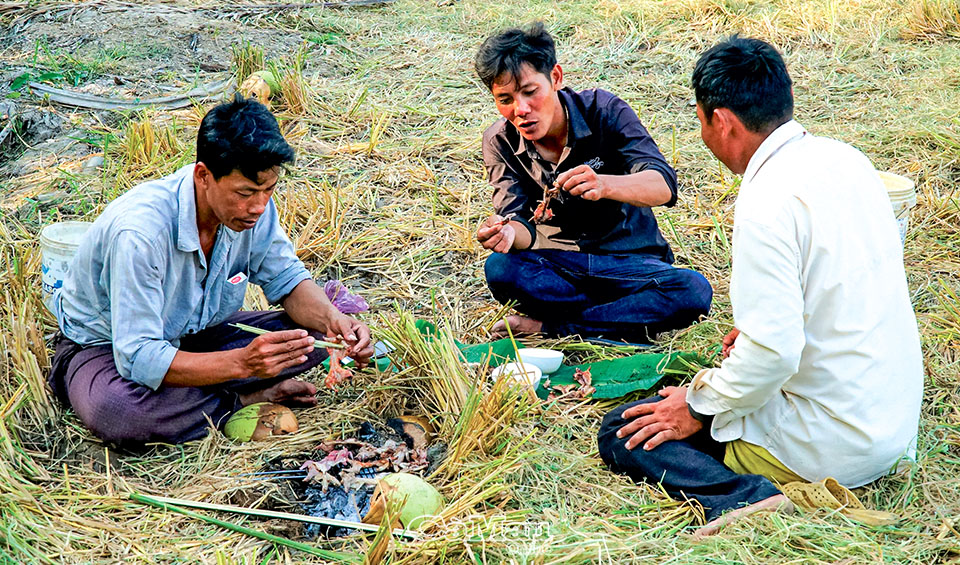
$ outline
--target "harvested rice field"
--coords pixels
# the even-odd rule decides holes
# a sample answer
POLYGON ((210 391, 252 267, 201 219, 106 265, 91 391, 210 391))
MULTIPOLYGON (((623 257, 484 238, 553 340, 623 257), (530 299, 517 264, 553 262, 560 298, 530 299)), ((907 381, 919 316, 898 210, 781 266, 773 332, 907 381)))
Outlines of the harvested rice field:
MULTIPOLYGON (((0 562, 7 563, 468 563, 817 563, 960 563, 960 4, 955 0, 586 0, 510 2, 503 0, 359 0, 325 3, 175 1, 6 1, 0 4, 0 506, 0 562), (918 188, 905 245, 906 274, 922 337, 926 378, 916 466, 855 491, 868 507, 898 514, 895 525, 867 526, 828 511, 757 515, 698 542, 689 535, 701 522, 703 510, 606 470, 597 453, 596 433, 602 416, 616 404, 651 394, 640 390, 620 399, 541 400, 486 377, 485 366, 461 362, 455 343, 479 344, 506 311, 488 294, 476 229, 493 209, 481 159, 481 132, 500 115, 473 70, 473 55, 483 39, 496 30, 541 19, 556 39, 567 86, 611 90, 632 105, 678 174, 681 193, 676 207, 656 209, 659 222, 681 265, 702 271, 716 290, 712 312, 697 325, 661 336, 652 352, 696 351, 714 364, 719 341, 732 327, 728 290, 733 212, 739 181, 702 144, 689 79, 698 54, 733 32, 764 39, 782 51, 793 79, 797 120, 811 132, 845 141, 862 150, 878 168, 910 177, 918 188), (182 446, 152 445, 137 453, 104 444, 50 396, 45 383, 56 322, 42 304, 40 229, 64 220, 92 220, 111 200, 137 184, 192 162, 198 120, 239 81, 267 67, 281 82, 270 103, 298 157, 274 199, 299 256, 319 281, 337 278, 371 305, 359 318, 395 346, 403 371, 362 370, 346 385, 329 392, 318 369, 305 377, 321 387, 318 407, 296 411, 300 431, 259 442, 236 443, 218 432, 182 446), (402 415, 423 416, 433 429, 429 466, 418 470, 445 498, 440 515, 416 539, 379 531, 345 533, 277 516, 243 515, 198 507, 179 513, 142 502, 151 496, 303 515, 309 494, 300 477, 269 479, 247 473, 296 469, 323 445, 358 437, 384 447, 392 431, 386 421, 402 415), (194 100, 174 109, 140 104, 152 99, 179 100, 192 91, 194 100), (434 339, 425 338, 414 321, 435 323, 434 339)), ((527 341, 566 351, 568 358, 585 364, 627 356, 633 350, 566 339, 527 341)), ((247 308, 268 307, 261 293, 249 291, 247 308)), ((674 385, 689 377, 680 372, 659 382, 674 385)))

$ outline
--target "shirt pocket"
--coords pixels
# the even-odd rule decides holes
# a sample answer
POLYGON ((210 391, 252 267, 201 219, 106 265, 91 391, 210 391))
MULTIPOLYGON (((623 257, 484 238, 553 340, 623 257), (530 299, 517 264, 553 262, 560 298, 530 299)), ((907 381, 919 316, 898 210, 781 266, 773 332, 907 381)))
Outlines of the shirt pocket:
POLYGON ((246 290, 248 283, 248 277, 245 270, 235 270, 233 274, 228 277, 224 283, 221 293, 219 311, 223 317, 229 316, 243 307, 246 290))

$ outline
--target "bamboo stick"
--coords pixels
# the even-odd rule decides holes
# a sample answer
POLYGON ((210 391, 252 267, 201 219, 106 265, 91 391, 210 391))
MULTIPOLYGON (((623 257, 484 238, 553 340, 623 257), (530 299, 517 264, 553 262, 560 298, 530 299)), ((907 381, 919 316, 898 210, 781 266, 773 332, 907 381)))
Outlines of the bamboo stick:
MULTIPOLYGON (((263 517, 284 519, 330 526, 355 529, 372 532, 378 531, 379 525, 351 521, 320 517, 277 511, 218 504, 159 496, 150 496, 151 499, 164 504, 170 504, 194 508, 219 511, 263 517)), ((422 535, 418 532, 402 529, 394 529, 393 534, 412 539, 420 539, 422 535)))
MULTIPOLYGON (((360 563, 360 557, 355 554, 338 552, 321 549, 310 545, 242 526, 226 521, 201 515, 182 508, 168 501, 163 501, 158 498, 142 495, 138 493, 130 493, 130 499, 135 501, 178 513, 223 527, 227 529, 305 552, 325 559, 347 563, 360 563)), ((177 504, 184 502, 189 501, 178 501, 177 504)))

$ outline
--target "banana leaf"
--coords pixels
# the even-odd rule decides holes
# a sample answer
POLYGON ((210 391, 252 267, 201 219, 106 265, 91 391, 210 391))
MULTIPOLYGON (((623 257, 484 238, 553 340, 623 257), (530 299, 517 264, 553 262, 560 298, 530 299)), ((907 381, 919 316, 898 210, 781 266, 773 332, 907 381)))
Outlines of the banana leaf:
MULTIPOLYGON (((550 391, 543 386, 549 379, 550 387, 575 384, 574 376, 576 369, 591 369, 592 385, 597 389, 591 397, 599 399, 620 398, 634 391, 651 389, 667 375, 681 376, 694 374, 702 368, 712 366, 710 360, 691 352, 676 352, 668 354, 642 353, 627 357, 596 362, 574 366, 564 365, 555 372, 543 378, 536 390, 538 397, 546 399, 550 391)), ((516 360, 516 350, 526 346, 507 338, 491 342, 469 345, 454 341, 462 355, 464 362, 473 363, 485 362, 489 357, 489 366, 494 367, 516 360)), ((417 320, 415 324, 418 330, 426 336, 437 335, 436 325, 424 320, 417 320)), ((392 363, 387 354, 373 360, 379 370, 396 370, 396 365, 392 363)), ((328 367, 326 360, 323 364, 328 367)))
POLYGON ((539 398, 546 399, 552 387, 575 384, 574 375, 577 369, 590 371, 593 385, 596 389, 591 398, 603 399, 620 398, 634 391, 651 389, 667 375, 690 375, 709 365, 709 361, 697 354, 686 352, 676 352, 668 354, 643 353, 627 357, 574 366, 565 365, 542 380, 536 391, 539 398), (550 389, 544 387, 549 380, 550 389))

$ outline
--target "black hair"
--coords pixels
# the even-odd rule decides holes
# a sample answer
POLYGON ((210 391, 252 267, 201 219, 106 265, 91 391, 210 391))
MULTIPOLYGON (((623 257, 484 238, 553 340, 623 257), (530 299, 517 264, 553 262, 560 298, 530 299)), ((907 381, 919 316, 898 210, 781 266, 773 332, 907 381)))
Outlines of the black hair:
POLYGON ((557 63, 554 40, 545 29, 542 22, 534 22, 524 29, 516 28, 507 29, 489 37, 482 43, 475 57, 475 69, 482 82, 491 90, 496 79, 507 72, 515 81, 520 77, 522 64, 528 63, 537 71, 549 77, 557 63))
POLYGON ((264 105, 251 98, 247 99, 238 94, 233 101, 221 104, 210 110, 202 119, 197 138, 197 161, 204 163, 217 180, 237 170, 251 181, 258 182, 259 173, 293 161, 296 155, 281 133, 276 118, 264 105))
POLYGON ((693 73, 692 84, 697 102, 701 105, 708 121, 716 108, 726 108, 732 111, 749 131, 765 133, 792 119, 794 102, 791 87, 792 83, 782 57, 773 46, 761 40, 749 38, 741 38, 736 34, 707 50, 698 60, 693 73))

